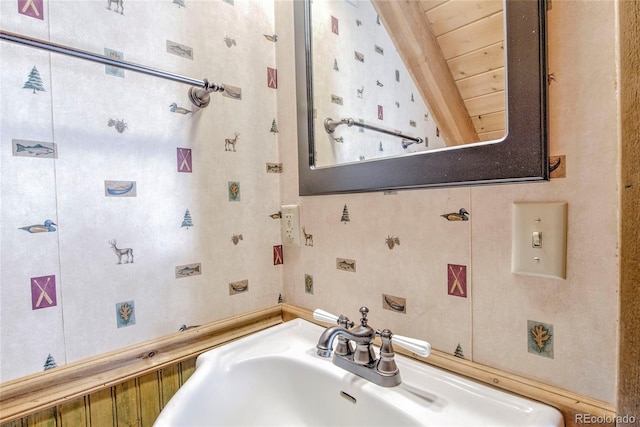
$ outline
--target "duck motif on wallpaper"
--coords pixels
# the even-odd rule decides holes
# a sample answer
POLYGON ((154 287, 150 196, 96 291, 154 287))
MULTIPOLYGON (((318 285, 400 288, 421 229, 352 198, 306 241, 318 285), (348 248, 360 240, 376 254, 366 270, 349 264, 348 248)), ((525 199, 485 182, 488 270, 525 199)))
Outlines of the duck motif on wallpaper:
POLYGON ((185 115, 191 113, 191 110, 187 110, 186 108, 180 107, 174 101, 169 107, 171 112, 172 112, 185 115))
POLYGON ((469 221, 469 216, 468 218, 469 212, 465 210, 467 209, 462 208, 456 213, 449 213, 441 215, 441 216, 450 221, 469 221))
POLYGON ((277 42, 278 38, 279 37, 275 34, 267 35, 269 34, 263 34, 264 37, 269 41, 273 42, 277 42))
POLYGON ((24 230, 30 233, 54 232, 56 231, 55 225, 58 226, 53 221, 49 220, 45 220, 43 224, 37 224, 21 227, 18 229, 24 230))

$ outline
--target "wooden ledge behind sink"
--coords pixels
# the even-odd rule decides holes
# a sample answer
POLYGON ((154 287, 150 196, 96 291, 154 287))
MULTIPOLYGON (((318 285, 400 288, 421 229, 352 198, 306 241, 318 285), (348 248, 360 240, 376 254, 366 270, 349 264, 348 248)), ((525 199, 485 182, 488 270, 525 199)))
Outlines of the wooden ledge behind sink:
MULTIPOLYGON (((313 319, 311 311, 288 304, 281 304, 232 317, 129 347, 0 384, 0 425, 32 425, 30 421, 20 422, 35 414, 44 411, 47 425, 62 425, 62 408, 72 407, 81 413, 79 417, 89 421, 86 425, 101 425, 100 421, 94 424, 94 408, 86 397, 104 392, 105 399, 112 401, 106 405, 114 408, 118 405, 116 393, 108 390, 125 384, 142 387, 141 377, 153 377, 155 372, 173 369, 184 361, 192 370, 195 357, 206 351, 231 341, 292 319, 299 318, 323 325, 313 319), (15 420, 19 422, 7 424, 15 420)), ((429 358, 423 358, 397 347, 396 352, 464 376, 556 407, 564 414, 566 426, 577 426, 575 414, 586 414, 611 419, 615 417, 615 407, 610 404, 462 359, 433 349, 429 358)), ((162 408, 160 404, 145 416, 154 419, 162 408)), ((112 411, 107 411, 106 418, 115 416, 112 411)), ((168 399, 165 395, 161 400, 165 404, 168 399)), ((137 391, 133 394, 139 397, 143 394, 137 391)), ((612 424, 590 424, 595 426, 612 424)))

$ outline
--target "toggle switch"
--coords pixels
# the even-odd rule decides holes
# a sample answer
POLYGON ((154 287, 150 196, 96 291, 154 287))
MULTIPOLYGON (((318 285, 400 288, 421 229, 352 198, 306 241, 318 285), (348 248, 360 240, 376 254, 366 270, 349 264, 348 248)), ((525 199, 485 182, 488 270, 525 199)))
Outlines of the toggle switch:
POLYGON ((548 202, 534 203, 528 202, 526 203, 513 203, 512 208, 512 273, 519 274, 566 279, 566 244, 567 214, 568 206, 566 202, 548 202))
POLYGON ((540 248, 542 247, 541 238, 541 232, 537 231, 534 231, 532 234, 532 247, 535 248, 540 248))

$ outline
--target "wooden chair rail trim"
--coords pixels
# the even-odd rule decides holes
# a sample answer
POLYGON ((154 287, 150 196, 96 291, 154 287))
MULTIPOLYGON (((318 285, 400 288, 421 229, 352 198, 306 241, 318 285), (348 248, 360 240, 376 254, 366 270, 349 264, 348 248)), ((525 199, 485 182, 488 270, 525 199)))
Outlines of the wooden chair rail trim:
MULTIPOLYGON (((217 321, 182 332, 115 351, 0 384, 0 424, 15 420, 125 382, 135 378, 194 357, 212 348, 292 319, 301 318, 322 325, 313 319, 311 311, 288 304, 281 304, 217 321)), ((575 414, 587 414, 614 419, 616 414, 614 405, 460 358, 433 349, 429 358, 423 358, 401 348, 396 348, 398 353, 503 390, 515 393, 556 407, 564 414, 566 426, 575 425, 575 414)))
POLYGON ((282 311, 279 305, 228 318, 164 337, 75 362, 47 371, 27 376, 0 384, 0 424, 8 422, 31 414, 122 383, 145 374, 194 357, 212 348, 277 324, 282 323, 282 311))

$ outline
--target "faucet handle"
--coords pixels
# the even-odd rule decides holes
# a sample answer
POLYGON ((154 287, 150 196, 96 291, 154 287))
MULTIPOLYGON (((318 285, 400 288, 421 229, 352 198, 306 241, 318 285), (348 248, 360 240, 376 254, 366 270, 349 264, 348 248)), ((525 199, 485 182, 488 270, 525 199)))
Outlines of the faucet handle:
POLYGON ((430 353, 431 347, 429 343, 425 341, 399 335, 393 334, 391 338, 392 343, 405 348, 423 357, 427 357, 430 353))
POLYGON ((337 323, 339 319, 339 317, 333 314, 332 314, 320 309, 316 309, 313 313, 313 318, 316 320, 329 323, 337 323))

